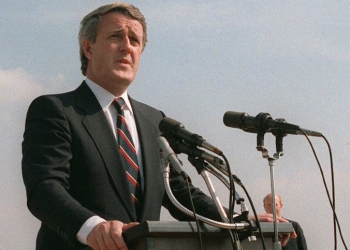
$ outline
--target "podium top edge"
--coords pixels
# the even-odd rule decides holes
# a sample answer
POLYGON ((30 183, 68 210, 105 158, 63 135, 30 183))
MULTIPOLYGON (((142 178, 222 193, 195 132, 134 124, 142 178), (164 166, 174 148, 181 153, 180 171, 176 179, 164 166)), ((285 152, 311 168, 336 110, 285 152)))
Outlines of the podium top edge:
MULTIPOLYGON (((131 239, 139 238, 145 236, 156 236, 173 235, 190 234, 197 233, 197 226, 195 222, 183 221, 184 222, 176 221, 145 221, 136 226, 131 228, 127 230, 123 233, 124 240, 128 241, 131 239)), ((208 225, 201 222, 200 224, 200 233, 224 234, 227 230, 208 225)), ((260 222, 261 230, 263 234, 270 234, 274 233, 274 224, 269 222, 260 222)), ((293 228, 291 223, 278 223, 277 228, 279 233, 289 233, 293 232, 293 228)))

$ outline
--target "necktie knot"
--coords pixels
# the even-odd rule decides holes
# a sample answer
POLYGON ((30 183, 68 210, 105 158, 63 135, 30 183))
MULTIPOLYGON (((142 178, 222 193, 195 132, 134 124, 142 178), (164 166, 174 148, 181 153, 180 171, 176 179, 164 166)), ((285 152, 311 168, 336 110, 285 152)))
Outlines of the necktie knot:
POLYGON ((114 100, 115 105, 118 111, 118 113, 120 113, 122 109, 125 102, 123 98, 121 97, 116 97, 114 100))

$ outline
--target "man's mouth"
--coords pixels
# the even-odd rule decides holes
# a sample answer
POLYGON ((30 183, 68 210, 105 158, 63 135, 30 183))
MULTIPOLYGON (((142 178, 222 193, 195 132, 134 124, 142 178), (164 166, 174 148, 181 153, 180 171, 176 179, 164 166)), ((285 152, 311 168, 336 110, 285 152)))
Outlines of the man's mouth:
POLYGON ((117 61, 118 63, 131 65, 131 62, 130 64, 129 60, 122 58, 124 59, 118 59, 117 61))

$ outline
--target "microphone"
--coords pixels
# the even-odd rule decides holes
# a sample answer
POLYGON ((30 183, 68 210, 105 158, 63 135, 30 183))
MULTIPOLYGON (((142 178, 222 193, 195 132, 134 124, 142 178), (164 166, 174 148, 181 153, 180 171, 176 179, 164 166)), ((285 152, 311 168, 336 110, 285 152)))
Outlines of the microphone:
POLYGON ((175 169, 185 180, 189 178, 185 171, 183 170, 182 165, 178 159, 176 155, 170 146, 168 142, 164 137, 160 136, 157 139, 157 141, 162 151, 163 157, 171 163, 171 164, 175 169))
POLYGON ((184 153, 188 155, 189 156, 197 157, 206 160, 210 163, 216 163, 220 165, 223 165, 224 168, 227 168, 223 161, 219 158, 208 153, 195 147, 191 146, 187 144, 175 137, 171 137, 166 135, 162 135, 168 142, 170 146, 174 151, 177 154, 184 153))
POLYGON ((250 116, 246 113, 242 112, 227 111, 223 117, 223 121, 226 126, 234 128, 239 128, 247 132, 253 133, 266 132, 272 132, 279 130, 285 134, 290 134, 303 135, 304 133, 309 136, 321 137, 322 133, 301 128, 297 125, 292 124, 288 123, 283 119, 274 119, 267 113, 259 113, 256 117, 250 116))
MULTIPOLYGON (((195 147, 189 145, 174 137, 166 136, 167 135, 162 135, 168 142, 170 146, 174 151, 177 154, 184 153, 188 155, 189 156, 197 157, 205 160, 218 170, 227 176, 229 176, 229 171, 227 165, 219 158, 207 153, 206 152, 195 147)), ((232 174, 232 176, 234 180, 237 184, 242 185, 241 181, 236 175, 232 174)))
POLYGON ((206 149, 219 155, 222 155, 222 151, 216 147, 215 147, 202 138, 199 134, 195 134, 185 129, 185 127, 179 122, 175 120, 168 117, 164 117, 160 122, 159 124, 159 128, 161 132, 167 135, 179 137, 180 138, 191 145, 196 146, 202 147, 206 149))

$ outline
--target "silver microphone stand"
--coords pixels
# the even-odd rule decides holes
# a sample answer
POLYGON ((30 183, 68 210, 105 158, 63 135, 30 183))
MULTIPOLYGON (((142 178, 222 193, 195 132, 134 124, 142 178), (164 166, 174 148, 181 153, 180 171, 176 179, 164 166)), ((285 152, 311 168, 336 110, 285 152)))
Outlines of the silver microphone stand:
POLYGON ((274 171, 275 161, 279 159, 284 154, 283 151, 283 137, 287 135, 277 129, 271 132, 276 136, 276 152, 271 158, 269 155, 268 151, 264 146, 264 132, 260 133, 257 134, 257 150, 261 152, 263 158, 267 158, 268 159, 268 163, 270 170, 270 175, 271 189, 273 208, 273 216, 274 234, 274 238, 273 249, 276 250, 280 250, 282 249, 280 239, 279 241, 278 228, 277 223, 278 223, 276 211, 276 207, 275 194, 276 196, 275 187, 275 182, 274 171))
MULTIPOLYGON (((169 181, 170 171, 169 163, 167 159, 163 157, 161 159, 161 169, 163 176, 165 189, 168 196, 172 203, 181 211, 185 214, 191 217, 193 217, 193 212, 188 209, 178 202, 171 190, 169 181)), ((234 223, 220 222, 213 220, 210 219, 200 215, 197 215, 197 218, 201 221, 210 225, 221 228, 226 229, 231 229, 242 230, 250 226, 247 222, 234 223)), ((215 193, 213 190, 211 192, 215 193)))

